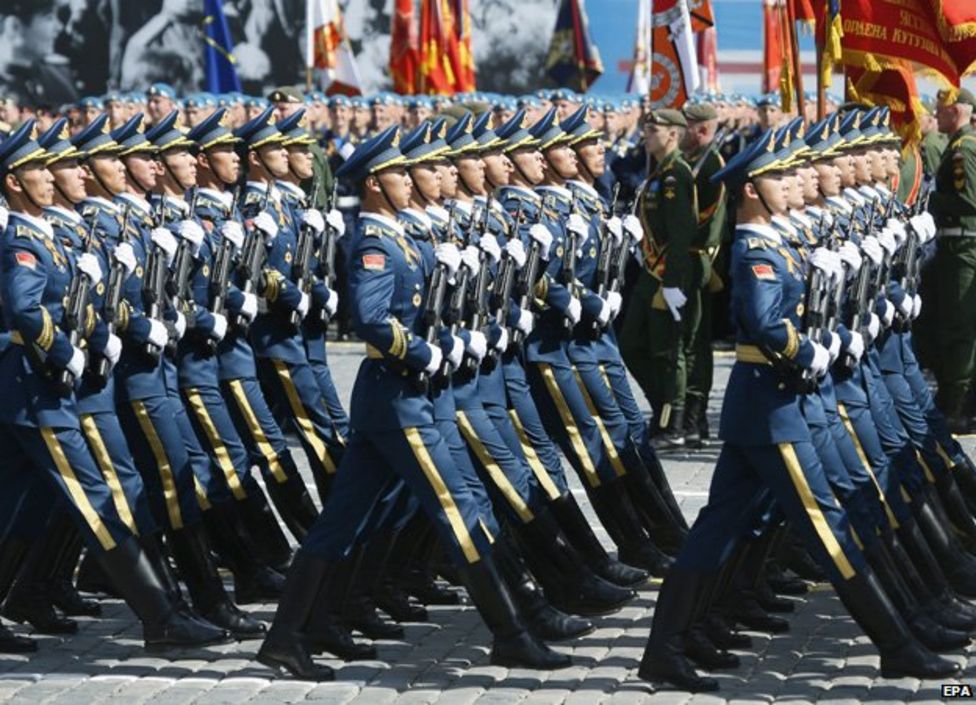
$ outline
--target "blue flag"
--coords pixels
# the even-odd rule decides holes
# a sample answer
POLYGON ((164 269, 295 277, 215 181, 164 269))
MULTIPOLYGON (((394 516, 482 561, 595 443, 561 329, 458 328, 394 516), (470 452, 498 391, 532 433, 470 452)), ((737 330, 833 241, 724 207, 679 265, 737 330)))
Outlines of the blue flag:
POLYGON ((205 63, 206 81, 205 90, 212 93, 223 93, 241 90, 241 84, 236 67, 236 59, 233 54, 233 46, 221 0, 204 0, 204 15, 203 25, 205 48, 205 63))
POLYGON ((604 71, 598 49, 592 40, 583 0, 560 0, 556 23, 545 63, 546 74, 558 85, 568 87, 580 92, 585 92, 604 71))

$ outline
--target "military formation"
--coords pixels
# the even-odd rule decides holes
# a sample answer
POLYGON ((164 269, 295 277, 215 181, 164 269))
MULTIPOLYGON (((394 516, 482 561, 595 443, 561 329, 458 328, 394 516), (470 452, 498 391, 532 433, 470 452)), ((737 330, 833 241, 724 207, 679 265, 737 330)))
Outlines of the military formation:
MULTIPOLYGON (((694 669, 734 668, 751 640, 737 630, 786 631, 790 595, 806 593, 808 580, 828 580, 881 653, 883 675, 952 676, 957 667, 934 653, 965 647, 976 630, 976 520, 976 469, 956 441, 973 371, 960 338, 940 377, 939 398, 956 393, 958 410, 944 415, 921 372, 911 334, 921 312, 921 271, 932 257, 965 259, 974 180, 968 167, 973 96, 966 91, 939 96, 938 128, 952 134, 934 179, 926 179, 923 155, 905 156, 886 109, 847 104, 812 125, 779 113, 772 100, 700 96, 679 111, 552 91, 516 99, 499 96, 330 98, 282 87, 264 99, 198 94, 179 100, 170 87, 156 83, 144 94, 86 98, 56 119, 25 119, 0 139, 3 234, 0 240, 0 432, 4 437, 0 615, 44 633, 72 634, 76 616, 101 614, 95 594, 121 597, 141 621, 146 647, 156 651, 259 639, 258 662, 298 677, 326 681, 335 673, 314 658, 375 659, 373 640, 404 638, 402 623, 426 620, 426 605, 461 604, 461 587, 490 631, 492 664, 543 669, 567 667, 572 659, 547 645, 589 634, 596 618, 622 609, 651 576, 665 577, 639 677, 696 691, 718 688, 694 669), (658 453, 708 444, 713 328, 728 317, 737 356, 721 411, 721 449, 707 506, 689 530, 658 453), (365 344, 347 414, 332 379, 325 341, 330 331, 365 344), (617 550, 608 554, 569 488, 566 461, 617 550), (271 625, 255 620, 241 604, 278 602, 271 625), (652 406, 649 422, 640 411, 628 372, 652 406), (298 471, 298 451, 311 470, 312 489, 298 471), (218 568, 234 577, 230 595, 218 568)), ((37 643, 1 626, 0 652, 31 652, 37 643)))

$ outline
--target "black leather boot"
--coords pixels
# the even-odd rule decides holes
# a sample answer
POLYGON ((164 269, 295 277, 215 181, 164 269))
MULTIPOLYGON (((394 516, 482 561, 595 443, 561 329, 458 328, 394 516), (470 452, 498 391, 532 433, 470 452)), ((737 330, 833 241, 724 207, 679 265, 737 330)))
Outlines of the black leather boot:
POLYGON ((378 550, 371 539, 369 543, 357 549, 357 557, 347 593, 342 598, 342 606, 339 612, 340 618, 344 625, 361 633, 371 639, 401 640, 405 634, 403 627, 396 623, 385 619, 378 614, 377 607, 372 597, 373 586, 382 579, 386 554, 381 544, 378 550))
POLYGON ((5 625, 0 624, 0 653, 7 654, 17 654, 32 653, 38 651, 38 643, 33 639, 17 635, 5 625))
POLYGON ((112 583, 104 573, 93 551, 86 549, 79 566, 77 581, 77 589, 94 594, 102 594, 116 598, 120 597, 112 583))
POLYGON ((236 603, 241 605, 275 601, 281 597, 285 577, 260 559, 262 553, 251 540, 251 532, 244 526, 240 512, 246 506, 247 502, 225 502, 203 513, 210 545, 215 549, 234 576, 234 594, 236 603))
POLYGON ((341 559, 328 569, 328 579, 323 581, 312 609, 305 622, 304 638, 310 652, 314 654, 328 652, 346 661, 372 660, 377 658, 377 650, 373 645, 355 641, 349 629, 341 623, 339 616, 344 598, 348 591, 356 561, 355 557, 341 559))
POLYGON ((976 466, 966 454, 965 459, 963 464, 955 466, 952 470, 957 484, 971 514, 976 510, 976 466))
POLYGON ((271 500, 292 536, 300 543, 316 520, 319 512, 312 499, 305 484, 298 471, 290 452, 286 452, 278 455, 278 459, 285 470, 286 478, 284 482, 278 482, 275 477, 266 478, 265 485, 271 500))
POLYGON ((101 616, 102 610, 98 601, 82 597, 74 583, 75 570, 78 566, 83 544, 80 532, 70 517, 65 516, 64 520, 68 522, 69 529, 62 534, 63 540, 56 560, 56 564, 47 589, 47 593, 53 604, 67 616, 101 616))
POLYGON ((881 657, 881 675, 887 679, 908 676, 922 679, 951 677, 959 672, 959 666, 934 654, 915 638, 886 594, 877 578, 869 568, 835 585, 836 592, 852 616, 879 650, 881 657))
POLYGON ((259 662, 279 672, 286 671, 299 678, 316 681, 334 680, 334 669, 314 663, 305 644, 303 630, 307 619, 313 608, 322 583, 327 580, 328 566, 324 561, 310 556, 300 549, 295 555, 287 575, 284 590, 271 627, 260 648, 256 657, 259 662))
POLYGON ((958 541, 937 518, 930 504, 924 497, 917 497, 913 505, 915 524, 921 531, 944 573, 955 590, 966 597, 976 597, 976 561, 961 546, 958 541))
POLYGON ((937 652, 958 649, 967 645, 970 640, 968 634, 948 628, 934 621, 920 606, 901 576, 893 560, 880 541, 865 549, 865 555, 881 586, 915 637, 928 648, 937 652))
POLYGON ((408 562, 415 547, 410 543, 414 537, 413 532, 404 533, 383 532, 372 540, 373 550, 383 552, 382 563, 383 569, 381 577, 373 591, 372 596, 378 607, 384 611, 397 622, 425 622, 429 619, 426 609, 422 606, 411 603, 409 596, 400 584, 399 577, 405 570, 404 555, 408 562))
POLYGON ((824 582, 827 578, 823 570, 812 558, 806 548, 794 534, 788 525, 785 530, 785 535, 781 541, 777 550, 779 563, 803 579, 815 582, 824 582))
MULTIPOLYGON (((730 565, 730 572, 728 576, 728 586, 722 590, 721 604, 725 612, 733 621, 753 630, 775 633, 783 633, 789 631, 788 621, 767 614, 767 607, 760 602, 759 595, 763 581, 765 563, 775 543, 776 536, 782 530, 778 528, 769 528, 760 536, 751 540, 742 542, 738 548, 735 563, 730 565)), ((773 601, 770 595, 766 595, 769 601, 773 601)), ((779 607, 778 603, 773 607, 779 607)))
MULTIPOLYGON (((8 539, 0 543, 0 602, 4 599, 14 581, 23 561, 28 549, 28 544, 20 539, 8 539)), ((0 653, 29 653, 37 650, 37 642, 31 639, 17 635, 4 625, 0 623, 0 653)))
POLYGON ((423 605, 452 605, 461 604, 463 598, 457 591, 445 588, 438 584, 433 566, 433 558, 440 550, 438 537, 428 517, 422 512, 417 512, 400 533, 398 541, 399 548, 391 554, 388 567, 391 578, 403 591, 414 597, 423 605))
POLYGON ((717 646, 708 635, 707 631, 703 623, 699 621, 686 631, 684 641, 684 654, 700 667, 706 670, 716 670, 736 668, 742 664, 739 657, 717 646))
POLYGON ((232 504, 239 519, 237 530, 246 540, 246 545, 257 550, 256 558, 264 565, 278 571, 285 571, 290 563, 292 555, 291 547, 283 531, 280 523, 271 508, 261 488, 254 483, 243 501, 236 501, 232 504))
POLYGON ((976 544, 976 521, 967 505, 954 476, 950 471, 939 477, 935 485, 938 498, 945 515, 951 522, 951 528, 960 533, 965 539, 969 546, 976 544))
POLYGON ((685 440, 685 445, 690 449, 699 449, 703 447, 703 441, 701 435, 700 416, 704 414, 704 406, 702 397, 686 395, 685 399, 683 423, 683 429, 685 440))
POLYGON ((196 621, 182 615, 171 603, 153 568, 135 539, 129 539, 109 551, 96 554, 101 567, 142 623, 146 649, 157 650, 203 646, 211 644, 225 643, 230 640, 228 632, 224 629, 196 621))
POLYGON ((673 559, 658 548, 647 535, 622 481, 618 480, 611 482, 605 482, 599 487, 587 489, 591 503, 601 522, 618 548, 618 557, 624 563, 644 569, 651 575, 657 577, 663 576, 673 563, 673 559))
POLYGON ((717 611, 711 611, 702 618, 702 625, 707 635, 714 645, 721 649, 736 649, 741 650, 750 649, 753 643, 750 636, 735 631, 725 616, 717 611))
POLYGON ((685 636, 695 623, 702 595, 706 588, 706 576, 700 573, 673 568, 663 582, 655 607, 653 623, 638 671, 638 677, 646 681, 657 683, 664 682, 690 692, 711 692, 720 689, 716 680, 698 675, 685 653, 685 636))
POLYGON ((186 585, 196 612, 210 623, 228 630, 237 639, 249 639, 262 637, 266 626, 241 610, 232 602, 226 592, 222 581, 212 560, 209 543, 202 524, 198 523, 167 534, 167 542, 180 573, 186 585))
POLYGON ((675 520, 670 509, 650 477, 649 473, 635 451, 634 455, 640 463, 628 462, 628 469, 623 478, 639 516, 652 540, 666 553, 673 556, 677 555, 687 536, 687 529, 679 525, 675 520))
POLYGON ((588 568, 580 554, 568 543, 550 514, 543 509, 537 513, 531 522, 517 524, 514 528, 529 566, 542 585, 548 600, 553 606, 567 613, 589 616, 609 614, 618 610, 637 596, 633 590, 615 585, 597 576, 588 568))
POLYGON ((531 633, 544 641, 561 641, 584 635, 594 631, 594 625, 588 620, 566 614, 551 605, 546 599, 542 590, 529 573, 507 531, 503 531, 494 544, 493 553, 498 570, 510 590, 519 612, 524 618, 531 633))
POLYGON ((652 448, 646 448, 641 451, 643 463, 660 495, 668 506, 675 525, 686 531, 690 528, 673 492, 670 482, 659 458, 652 448))
POLYGON ((549 501, 549 506, 554 517, 567 538, 576 550, 582 554, 595 574, 621 587, 635 587, 645 584, 649 577, 647 571, 626 564, 612 558, 606 551, 597 537, 571 492, 567 492, 557 498, 549 501))
POLYGON ((43 533, 30 543, 13 583, 8 590, 2 611, 3 616, 15 622, 31 624, 40 634, 60 635, 77 633, 79 623, 60 614, 55 608, 47 593, 47 584, 52 576, 65 529, 54 517, 47 524, 43 533))
POLYGON ((650 440, 650 444, 657 450, 667 451, 672 450, 679 450, 685 447, 684 425, 683 418, 684 412, 683 408, 665 405, 664 409, 669 410, 668 417, 660 420, 658 424, 660 431, 650 440))
POLYGON ((490 658, 491 664, 512 668, 529 668, 543 670, 551 670, 570 666, 572 662, 569 656, 553 651, 529 631, 518 613, 509 590, 499 575, 491 555, 482 555, 476 563, 459 566, 458 571, 468 589, 468 593, 494 638, 490 658))

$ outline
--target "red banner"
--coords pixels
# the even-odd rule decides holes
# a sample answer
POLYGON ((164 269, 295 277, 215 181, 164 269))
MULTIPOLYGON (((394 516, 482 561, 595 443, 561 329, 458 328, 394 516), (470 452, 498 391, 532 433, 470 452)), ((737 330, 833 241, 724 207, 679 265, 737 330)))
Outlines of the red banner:
POLYGON ((860 68, 851 66, 847 68, 848 95, 850 99, 875 105, 887 105, 891 112, 891 126, 907 143, 917 143, 921 138, 919 117, 923 109, 921 105, 914 73, 911 65, 906 61, 877 73, 872 73, 860 68))
POLYGON ((691 21, 691 27, 693 32, 699 32, 714 26, 714 15, 711 0, 689 0, 688 5, 691 21))
POLYGON ((460 68, 458 78, 458 91, 463 92, 470 92, 476 90, 476 75, 474 59, 472 48, 472 23, 468 0, 454 0, 452 3, 459 50, 460 68))
POLYGON ((784 41, 782 29, 781 8, 776 0, 764 0, 763 5, 763 61, 762 92, 767 93, 779 89, 783 67, 784 41))
POLYGON ((414 94, 416 90, 417 71, 419 56, 419 42, 413 0, 395 0, 394 14, 392 20, 390 54, 390 68, 394 91, 400 94, 414 94))

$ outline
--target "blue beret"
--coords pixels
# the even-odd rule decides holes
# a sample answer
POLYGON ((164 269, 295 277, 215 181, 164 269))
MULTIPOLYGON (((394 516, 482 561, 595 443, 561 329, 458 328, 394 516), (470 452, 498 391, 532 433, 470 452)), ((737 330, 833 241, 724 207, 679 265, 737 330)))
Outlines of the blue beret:
POLYGON ((96 96, 85 96, 78 101, 77 106, 82 109, 94 108, 101 111, 104 107, 102 99, 96 96))
POLYGON ((146 93, 147 97, 160 96, 174 100, 176 100, 177 96, 175 89, 167 83, 157 82, 150 86, 146 93))

